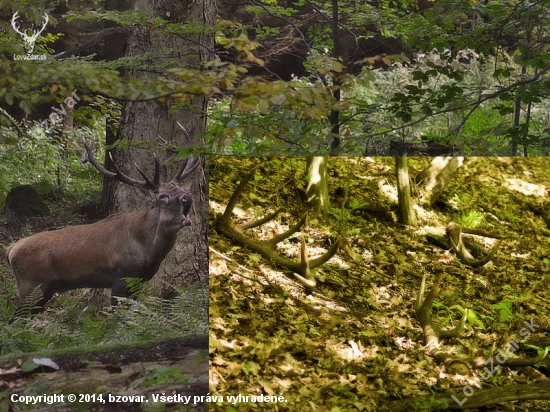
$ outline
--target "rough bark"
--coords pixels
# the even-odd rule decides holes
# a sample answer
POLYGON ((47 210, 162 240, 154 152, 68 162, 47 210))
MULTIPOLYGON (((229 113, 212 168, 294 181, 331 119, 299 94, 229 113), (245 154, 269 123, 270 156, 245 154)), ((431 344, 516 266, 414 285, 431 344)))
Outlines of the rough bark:
MULTIPOLYGON (((333 45, 332 55, 335 59, 339 59, 341 56, 341 52, 339 30, 339 6, 337 0, 332 0, 332 9, 331 30, 333 45)), ((330 147, 330 154, 333 156, 338 155, 340 147, 340 123, 339 110, 332 109, 329 114, 328 119, 331 126, 331 134, 333 138, 330 147)), ((337 75, 335 75, 333 81, 334 84, 333 97, 336 102, 341 101, 341 89, 340 91, 341 81, 337 75)))
POLYGON ((320 211, 325 212, 330 206, 330 201, 328 192, 327 157, 316 156, 308 158, 306 166, 307 172, 307 184, 306 195, 308 204, 316 211, 320 211))
MULTIPOLYGON (((198 97, 183 109, 175 111, 168 105, 140 102, 128 102, 123 106, 119 140, 128 143, 128 147, 117 151, 115 160, 124 174, 135 176, 135 163, 147 174, 152 175, 154 151, 164 162, 168 156, 158 145, 160 136, 169 143, 181 147, 202 143, 196 138, 204 131, 206 124, 206 99, 198 97), (177 122, 185 127, 191 139, 187 137, 177 122)), ((157 77, 164 63, 171 61, 179 61, 193 68, 210 58, 209 51, 213 49, 213 28, 216 12, 215 0, 205 0, 200 2, 182 1, 175 6, 168 0, 135 2, 137 9, 147 14, 152 18, 159 17, 182 23, 195 22, 204 29, 197 35, 180 36, 156 33, 149 27, 137 27, 129 38, 127 56, 140 56, 147 53, 151 56, 144 62, 142 71, 127 73, 134 77, 146 76, 157 77)), ((191 174, 192 185, 183 188, 192 194, 194 201, 191 217, 192 225, 181 230, 174 248, 166 258, 152 282, 153 287, 161 292, 161 296, 169 296, 173 286, 207 286, 208 273, 207 210, 208 206, 204 170, 200 167, 191 174)), ((110 209, 111 213, 126 212, 143 206, 143 202, 129 186, 116 184, 110 209)), ((161 181, 168 181, 175 175, 181 163, 177 162, 161 169, 161 181)))
POLYGON ((458 169, 462 166, 464 159, 463 157, 453 157, 448 156, 444 157, 437 157, 433 159, 429 167, 418 175, 415 179, 416 183, 423 183, 424 194, 423 199, 424 204, 432 206, 437 200, 458 169))
MULTIPOLYGON (((101 199, 99 204, 97 210, 98 215, 103 217, 107 215, 109 210, 109 206, 113 203, 113 193, 115 185, 115 182, 110 179, 106 176, 103 176, 103 181, 101 199)), ((116 142, 116 138, 115 134, 113 130, 113 126, 111 121, 107 119, 106 124, 106 146, 111 146, 116 142)), ((104 167, 109 171, 114 172, 112 165, 111 158, 106 150, 104 158, 104 167)))
POLYGON ((410 225, 416 225, 417 221, 411 197, 410 183, 407 165, 407 158, 403 156, 395 156, 396 164, 396 172, 398 196, 398 202, 400 221, 405 224, 410 225))

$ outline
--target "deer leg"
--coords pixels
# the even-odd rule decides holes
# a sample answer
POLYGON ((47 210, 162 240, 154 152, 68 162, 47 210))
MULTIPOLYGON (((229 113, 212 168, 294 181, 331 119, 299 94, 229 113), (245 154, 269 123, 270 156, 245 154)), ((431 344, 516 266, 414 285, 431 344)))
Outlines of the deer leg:
POLYGON ((124 279, 118 279, 113 282, 111 293, 111 305, 113 306, 117 306, 118 302, 117 297, 125 298, 128 297, 128 292, 127 285, 124 279))

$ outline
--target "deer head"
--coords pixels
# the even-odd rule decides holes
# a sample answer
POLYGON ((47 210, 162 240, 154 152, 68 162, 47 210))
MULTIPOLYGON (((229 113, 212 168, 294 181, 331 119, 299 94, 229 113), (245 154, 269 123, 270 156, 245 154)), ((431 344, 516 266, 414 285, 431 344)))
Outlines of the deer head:
POLYGON ((44 13, 44 22, 40 30, 36 31, 37 32, 33 31, 31 35, 27 34, 28 30, 24 31, 21 31, 17 23, 17 20, 20 12, 16 11, 12 18, 11 24, 13 28, 17 33, 21 35, 24 41, 24 46, 28 55, 33 53, 35 42, 40 34, 44 31, 49 20, 48 14, 44 13))
POLYGON ((83 163, 89 162, 103 175, 110 179, 124 183, 137 189, 143 198, 149 193, 153 200, 159 208, 161 212, 161 220, 166 229, 173 229, 178 230, 182 227, 192 225, 188 216, 192 205, 192 199, 190 195, 178 186, 187 176, 195 170, 200 163, 200 158, 190 160, 188 159, 184 162, 178 172, 170 182, 161 184, 159 175, 160 169, 159 159, 154 155, 155 167, 155 174, 152 180, 136 165, 135 166, 140 175, 145 179, 143 181, 131 178, 120 171, 109 152, 109 156, 115 172, 112 172, 104 168, 95 158, 93 154, 93 150, 94 140, 89 145, 84 138, 83 142, 86 150, 82 158, 83 163), (177 211, 181 205, 181 210, 179 222, 177 211))

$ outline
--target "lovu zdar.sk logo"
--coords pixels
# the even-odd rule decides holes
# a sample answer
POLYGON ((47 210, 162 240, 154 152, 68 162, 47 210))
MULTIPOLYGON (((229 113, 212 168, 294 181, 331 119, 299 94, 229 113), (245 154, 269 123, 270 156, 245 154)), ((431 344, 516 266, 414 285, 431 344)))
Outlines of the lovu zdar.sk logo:
POLYGON ((21 29, 17 21, 19 17, 19 13, 17 10, 12 17, 11 24, 14 30, 23 38, 25 50, 26 50, 27 54, 26 56, 18 56, 14 55, 14 59, 19 60, 45 60, 47 55, 33 55, 35 43, 38 37, 45 29, 48 23, 49 19, 48 15, 44 12, 44 22, 42 26, 39 30, 35 30, 34 24, 31 29, 21 30, 21 29))

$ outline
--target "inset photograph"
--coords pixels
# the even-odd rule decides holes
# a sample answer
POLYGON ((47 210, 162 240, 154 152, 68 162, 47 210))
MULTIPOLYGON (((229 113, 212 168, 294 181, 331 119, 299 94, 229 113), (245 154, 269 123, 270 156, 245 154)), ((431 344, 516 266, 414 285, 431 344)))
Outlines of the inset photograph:
POLYGON ((314 411, 501 410, 511 407, 523 411, 547 410, 550 303, 546 285, 550 281, 549 158, 379 157, 337 158, 263 158, 210 158, 210 390, 212 411, 314 411))

